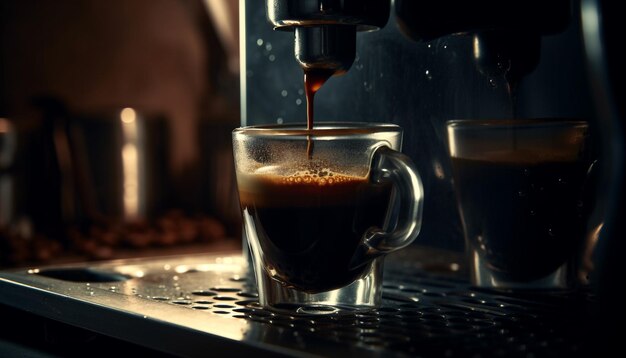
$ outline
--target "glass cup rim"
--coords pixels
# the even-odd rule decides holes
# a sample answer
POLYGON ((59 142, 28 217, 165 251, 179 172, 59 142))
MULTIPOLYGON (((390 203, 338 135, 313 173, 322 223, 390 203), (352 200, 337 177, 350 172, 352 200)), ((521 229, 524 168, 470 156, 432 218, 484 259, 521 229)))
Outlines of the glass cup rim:
POLYGON ((571 128, 576 127, 585 128, 589 125, 587 121, 581 119, 565 118, 533 118, 531 119, 457 119, 446 121, 446 127, 453 129, 485 129, 489 128, 498 129, 524 128, 566 127, 571 128))
POLYGON ((308 136, 323 137, 330 136, 334 137, 339 136, 353 136, 366 135, 376 133, 401 133, 402 129, 399 125, 388 123, 364 122, 347 122, 333 121, 331 122, 321 122, 312 129, 308 130, 305 123, 266 124, 240 127, 233 130, 233 134, 237 135, 254 136, 308 136))

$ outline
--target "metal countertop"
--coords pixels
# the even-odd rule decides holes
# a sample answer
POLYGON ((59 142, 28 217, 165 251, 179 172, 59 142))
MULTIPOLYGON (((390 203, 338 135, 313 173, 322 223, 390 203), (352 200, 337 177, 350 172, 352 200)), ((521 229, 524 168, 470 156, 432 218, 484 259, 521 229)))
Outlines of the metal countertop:
POLYGON ((382 307, 372 312, 347 315, 295 316, 267 311, 258 306, 255 285, 248 279, 247 266, 239 253, 224 253, 115 261, 46 267, 36 267, 0 272, 0 303, 50 319, 166 353, 187 357, 198 357, 210 355, 259 354, 294 356, 464 356, 558 356, 578 354, 588 350, 589 318, 585 314, 594 297, 586 291, 523 292, 489 291, 471 287, 457 271, 463 267, 456 263, 421 263, 406 253, 389 258, 386 263, 382 307))

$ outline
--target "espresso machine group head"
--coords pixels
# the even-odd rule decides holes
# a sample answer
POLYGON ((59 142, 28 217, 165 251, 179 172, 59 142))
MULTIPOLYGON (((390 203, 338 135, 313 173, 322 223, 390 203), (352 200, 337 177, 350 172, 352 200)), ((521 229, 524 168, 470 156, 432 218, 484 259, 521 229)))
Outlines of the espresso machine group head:
POLYGON ((415 40, 428 41, 447 35, 461 34, 471 36, 473 43, 473 59, 478 71, 487 76, 505 76, 510 84, 516 84, 526 75, 533 71, 540 61, 541 36, 559 33, 565 30, 569 24, 572 15, 571 0, 528 0, 520 1, 476 0, 471 1, 459 0, 426 1, 412 0, 395 0, 394 6, 400 28, 406 35, 415 40))
MULTIPOLYGON (((496 0, 476 0, 471 2, 460 0, 430 1, 408 0, 396 0, 394 5, 399 26, 406 35, 415 40, 429 41, 449 34, 468 34, 474 38, 474 60, 480 72, 488 76, 505 75, 510 83, 516 83, 535 68, 539 60, 541 35, 558 33, 568 25, 571 14, 570 0, 555 0, 546 2, 542 0, 513 1, 504 4, 496 0)), ((356 32, 376 30, 385 26, 389 18, 390 0, 266 0, 268 18, 276 30, 286 30, 295 32, 295 58, 303 69, 322 69, 337 74, 346 73, 354 62, 356 51, 356 32)))
POLYGON ((326 70, 336 74, 341 74, 348 71, 355 59, 356 51, 356 31, 373 31, 386 25, 389 15, 391 0, 267 0, 267 13, 270 21, 277 30, 286 30, 295 32, 295 58, 304 70, 326 70))

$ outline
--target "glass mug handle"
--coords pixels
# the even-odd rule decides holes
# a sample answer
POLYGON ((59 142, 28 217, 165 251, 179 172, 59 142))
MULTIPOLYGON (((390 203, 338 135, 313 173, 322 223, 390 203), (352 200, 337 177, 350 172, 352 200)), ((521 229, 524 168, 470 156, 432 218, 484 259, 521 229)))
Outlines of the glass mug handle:
POLYGON ((370 180, 377 183, 391 181, 395 191, 394 199, 390 204, 387 215, 389 217, 392 211, 397 207, 397 218, 395 228, 389 233, 378 227, 371 227, 364 233, 362 241, 351 261, 351 267, 359 267, 380 256, 405 247, 411 243, 419 234, 422 222, 423 192, 423 185, 417 170, 409 157, 384 145, 375 149, 371 162, 370 175, 370 180))

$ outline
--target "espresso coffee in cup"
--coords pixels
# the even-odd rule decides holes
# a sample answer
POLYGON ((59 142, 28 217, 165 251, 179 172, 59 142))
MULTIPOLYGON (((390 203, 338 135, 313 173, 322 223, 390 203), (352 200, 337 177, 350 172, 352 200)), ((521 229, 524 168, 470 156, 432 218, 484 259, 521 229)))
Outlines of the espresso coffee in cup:
POLYGON ((587 124, 582 121, 555 119, 537 119, 533 120, 461 120, 448 122, 448 135, 455 190, 457 195, 471 265, 473 284, 486 287, 536 289, 570 287, 574 284, 576 253, 584 242, 586 220, 583 197, 590 161, 587 154, 587 124))
POLYGON ((539 279, 553 272, 570 258, 583 239, 585 222, 583 218, 582 192, 588 163, 576 158, 561 158, 548 152, 542 159, 523 157, 503 157, 488 152, 483 159, 451 158, 459 201, 463 211, 466 234, 471 246, 477 250, 497 277, 523 282, 539 279))
POLYGON ((384 256, 411 243, 420 231, 423 191, 419 175, 409 158, 400 153, 402 130, 397 125, 365 123, 334 123, 326 122, 310 130, 304 124, 259 126, 239 128, 233 132, 233 144, 240 202, 246 236, 250 249, 261 306, 298 313, 325 313, 341 311, 368 310, 380 305, 382 297, 382 270, 384 256))
POLYGON ((366 230, 372 226, 383 227, 391 192, 391 183, 371 183, 368 178, 334 173, 326 168, 307 170, 288 176, 257 174, 246 174, 239 179, 240 200, 247 221, 254 223, 258 233, 259 242, 265 254, 266 269, 272 278, 281 282, 286 286, 313 293, 327 291, 344 286, 356 280, 366 271, 364 266, 353 267, 351 260, 359 245, 366 230))

